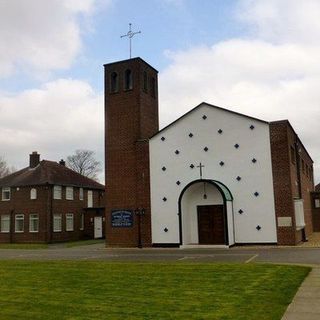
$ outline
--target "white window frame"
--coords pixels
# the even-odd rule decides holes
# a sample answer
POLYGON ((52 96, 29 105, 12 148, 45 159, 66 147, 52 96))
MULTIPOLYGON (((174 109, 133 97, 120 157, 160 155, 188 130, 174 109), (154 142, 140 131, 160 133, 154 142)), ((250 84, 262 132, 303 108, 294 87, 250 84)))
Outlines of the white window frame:
POLYGON ((92 190, 88 190, 87 193, 87 206, 88 208, 92 208, 93 206, 93 192, 92 190))
POLYGON ((23 233, 24 231, 24 214, 15 214, 15 233, 23 233), (16 227, 18 227, 18 221, 22 221, 22 230, 20 230, 16 227))
POLYGON ((320 208, 320 199, 315 199, 315 203, 314 201, 315 208, 320 208))
POLYGON ((1 229, 1 233, 10 233, 10 215, 1 215, 1 223, 0 227, 1 229), (3 225, 3 223, 8 223, 8 228, 4 230, 3 225))
POLYGON ((79 228, 82 232, 84 229, 84 213, 80 213, 80 228, 79 228))
POLYGON ((82 200, 80 201, 84 200, 84 189, 83 188, 79 188, 79 200, 82 200))
POLYGON ((74 196, 73 187, 66 187, 66 200, 74 200, 74 196))
POLYGON ((62 198, 62 186, 55 185, 53 189, 53 199, 57 200, 61 200, 62 198))
POLYGON ((53 217, 53 232, 62 232, 62 214, 54 214, 53 217), (56 222, 59 222, 59 228, 56 227, 56 222))
POLYGON ((32 188, 30 191, 30 199, 32 200, 36 200, 37 198, 37 189, 36 188, 32 188))
POLYGON ((65 215, 66 219, 66 231, 71 232, 69 231, 74 231, 74 214, 72 213, 68 213, 65 215), (72 225, 70 227, 69 224, 71 221, 72 225))
POLYGON ((39 231, 39 215, 37 214, 30 214, 29 217, 29 232, 32 233, 38 233, 39 231), (34 225, 33 226, 33 221, 36 221, 37 222, 36 226, 36 230, 32 230, 34 225))
POLYGON ((10 201, 11 197, 11 188, 9 187, 3 187, 2 190, 2 201, 10 201), (7 198, 5 198, 5 194, 8 193, 9 197, 7 198))

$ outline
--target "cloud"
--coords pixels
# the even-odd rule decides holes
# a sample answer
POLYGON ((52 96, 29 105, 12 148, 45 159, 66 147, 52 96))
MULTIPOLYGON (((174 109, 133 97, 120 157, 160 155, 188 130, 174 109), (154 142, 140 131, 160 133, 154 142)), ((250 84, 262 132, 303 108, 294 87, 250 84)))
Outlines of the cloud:
POLYGON ((320 21, 315 13, 320 11, 320 1, 280 0, 245 0, 239 2, 235 16, 243 23, 247 24, 253 32, 241 38, 229 39, 212 45, 193 48, 187 51, 166 53, 172 62, 160 75, 160 104, 161 126, 165 125, 193 107, 204 101, 270 121, 282 119, 289 119, 315 161, 316 182, 320 180, 320 152, 318 132, 320 117, 320 65, 318 61, 320 54, 320 21))
POLYGON ((72 154, 75 149, 89 149, 95 151, 99 160, 103 160, 104 117, 103 112, 103 94, 97 94, 89 84, 83 81, 68 79, 59 79, 55 81, 46 83, 40 89, 27 90, 15 96, 0 96, 0 142, 2 154, 10 165, 20 168, 27 166, 29 152, 37 150, 47 160, 58 160, 72 154))
POLYGON ((94 11, 96 0, 52 0, 48 1, 38 0, 30 0, 26 1, 16 0, 0 1, 0 78, 11 76, 18 70, 28 71, 30 74, 35 73, 45 73, 55 69, 61 69, 68 68, 72 63, 81 50, 81 17, 89 17, 94 11))

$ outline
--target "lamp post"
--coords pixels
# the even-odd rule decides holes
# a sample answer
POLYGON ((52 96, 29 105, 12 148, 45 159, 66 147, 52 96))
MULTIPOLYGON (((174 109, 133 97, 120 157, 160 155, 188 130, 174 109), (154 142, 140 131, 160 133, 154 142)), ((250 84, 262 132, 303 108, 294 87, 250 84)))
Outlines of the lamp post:
POLYGON ((135 213, 138 217, 138 248, 142 248, 142 241, 141 228, 142 216, 145 215, 145 210, 144 208, 140 209, 142 208, 137 208, 135 211, 135 213))

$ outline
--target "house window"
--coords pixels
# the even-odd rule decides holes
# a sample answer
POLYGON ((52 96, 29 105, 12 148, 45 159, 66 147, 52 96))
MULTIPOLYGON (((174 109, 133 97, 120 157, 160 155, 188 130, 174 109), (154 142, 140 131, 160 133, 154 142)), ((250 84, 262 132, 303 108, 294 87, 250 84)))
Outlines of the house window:
POLYGON ((67 213, 66 216, 66 231, 73 231, 74 229, 74 215, 71 213, 67 213))
POLYGON ((54 214, 53 217, 53 232, 61 232, 62 230, 62 215, 60 214, 54 214))
POLYGON ((295 151, 294 147, 291 146, 290 148, 291 160, 292 164, 295 164, 296 159, 295 158, 295 151))
POLYGON ((88 208, 94 207, 93 206, 93 191, 89 190, 88 191, 88 196, 87 194, 88 198, 88 204, 87 202, 88 208))
POLYGON ((320 199, 315 199, 315 208, 320 208, 320 199))
POLYGON ((33 188, 30 190, 30 199, 34 200, 37 199, 37 189, 33 188))
POLYGON ((82 212, 80 215, 80 230, 84 230, 84 215, 82 212))
POLYGON ((125 72, 125 82, 124 84, 125 90, 129 90, 133 88, 132 73, 133 72, 129 69, 128 68, 125 72))
POLYGON ((66 187, 66 199, 68 200, 72 200, 74 199, 73 192, 73 187, 66 187))
POLYGON ((54 186, 54 199, 62 199, 62 187, 60 186, 54 186))
POLYGON ((2 190, 2 201, 9 201, 11 197, 11 191, 10 187, 3 187, 2 190))
POLYGON ((113 93, 118 92, 119 88, 118 74, 116 72, 112 72, 111 75, 111 80, 110 78, 111 86, 111 91, 110 89, 111 93, 113 93))
POLYGON ((20 233, 24 232, 24 214, 16 214, 15 217, 15 231, 16 233, 20 233))
POLYGON ((34 233, 38 232, 39 230, 39 219, 38 214, 30 214, 29 217, 29 232, 34 233))
POLYGON ((147 73, 148 72, 144 71, 143 76, 143 88, 146 93, 148 90, 148 78, 147 73))
POLYGON ((155 98, 156 96, 156 81, 154 77, 152 77, 151 80, 151 96, 155 98))
POLYGON ((10 231, 10 215, 1 215, 1 233, 9 233, 10 231))
POLYGON ((83 200, 84 198, 84 192, 83 188, 80 188, 79 191, 79 200, 83 200))
POLYGON ((306 171, 306 176, 309 177, 309 168, 307 164, 306 165, 305 167, 306 171))

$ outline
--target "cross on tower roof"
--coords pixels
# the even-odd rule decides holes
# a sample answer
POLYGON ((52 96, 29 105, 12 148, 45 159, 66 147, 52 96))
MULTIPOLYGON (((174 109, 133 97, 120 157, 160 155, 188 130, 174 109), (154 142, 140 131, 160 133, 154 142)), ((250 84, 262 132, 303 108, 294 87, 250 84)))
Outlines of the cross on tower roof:
POLYGON ((134 33, 131 29, 132 24, 130 22, 129 24, 129 32, 128 30, 127 34, 121 36, 120 38, 128 37, 129 41, 129 51, 130 55, 129 56, 131 60, 132 44, 132 39, 134 35, 142 33, 140 32, 142 31, 135 32, 134 33))

